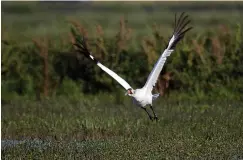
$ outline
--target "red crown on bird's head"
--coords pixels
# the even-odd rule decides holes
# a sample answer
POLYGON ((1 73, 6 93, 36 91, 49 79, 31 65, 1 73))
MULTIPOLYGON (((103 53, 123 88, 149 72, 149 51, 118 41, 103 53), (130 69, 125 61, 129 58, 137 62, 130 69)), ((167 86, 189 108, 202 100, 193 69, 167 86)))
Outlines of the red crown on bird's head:
POLYGON ((128 96, 129 94, 133 94, 133 89, 131 88, 130 87, 127 91, 128 96))

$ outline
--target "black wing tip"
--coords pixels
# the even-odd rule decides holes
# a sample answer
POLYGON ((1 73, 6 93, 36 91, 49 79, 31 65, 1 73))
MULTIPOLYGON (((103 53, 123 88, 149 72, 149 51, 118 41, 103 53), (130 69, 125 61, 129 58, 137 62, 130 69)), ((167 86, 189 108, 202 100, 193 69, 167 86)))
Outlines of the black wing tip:
POLYGON ((76 36, 75 39, 75 43, 73 45, 77 47, 77 49, 78 53, 82 54, 97 64, 99 61, 91 55, 90 51, 88 49, 86 44, 87 38, 83 37, 85 36, 81 36, 81 38, 80 38, 76 36))
POLYGON ((190 17, 184 13, 186 12, 182 12, 178 20, 175 20, 176 22, 173 35, 175 36, 179 36, 183 34, 183 35, 188 31, 191 29, 193 28, 191 27, 187 27, 187 25, 189 25, 191 21, 192 20, 187 19, 190 17))
POLYGON ((175 39, 173 43, 171 44, 170 48, 173 49, 174 49, 176 45, 184 36, 186 32, 190 31, 193 27, 186 27, 190 24, 191 20, 188 20, 189 15, 188 17, 185 12, 182 12, 179 17, 177 21, 176 15, 178 14, 175 14, 175 24, 174 31, 173 35, 175 39))

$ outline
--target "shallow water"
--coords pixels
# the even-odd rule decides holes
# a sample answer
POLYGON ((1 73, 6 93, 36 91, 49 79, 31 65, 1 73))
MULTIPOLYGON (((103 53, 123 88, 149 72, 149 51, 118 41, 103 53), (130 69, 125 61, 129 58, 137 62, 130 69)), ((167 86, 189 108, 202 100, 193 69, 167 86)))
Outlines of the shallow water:
POLYGON ((45 142, 41 140, 37 139, 32 139, 34 140, 1 140, 1 150, 5 149, 9 147, 15 147, 22 144, 28 145, 30 147, 44 148, 46 146, 50 145, 50 142, 45 142))
MULTIPOLYGON (((42 149, 46 149, 46 148, 51 146, 51 145, 55 144, 55 142, 48 140, 33 139, 19 140, 12 140, 6 139, 8 140, 1 140, 1 150, 13 147, 16 147, 20 145, 24 145, 28 148, 42 149)), ((70 143, 68 144, 79 147, 89 146, 96 145, 94 146, 102 145, 106 145, 111 143, 112 145, 113 141, 112 140, 106 141, 108 140, 97 140, 95 141, 91 140, 79 141, 73 140, 75 141, 69 141, 66 143, 70 143)))
POLYGON ((1 140, 1 149, 5 149, 7 147, 13 147, 21 143, 24 143, 25 141, 11 140, 1 140))

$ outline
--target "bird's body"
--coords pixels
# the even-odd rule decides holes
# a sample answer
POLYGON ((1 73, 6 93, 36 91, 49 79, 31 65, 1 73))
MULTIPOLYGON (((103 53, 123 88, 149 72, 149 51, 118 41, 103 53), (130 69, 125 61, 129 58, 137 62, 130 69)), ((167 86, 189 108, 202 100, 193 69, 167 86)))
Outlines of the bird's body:
POLYGON ((175 26, 173 35, 170 40, 166 48, 161 55, 150 74, 145 84, 142 88, 136 89, 134 90, 124 79, 119 76, 114 72, 102 64, 92 56, 87 47, 84 41, 84 37, 82 40, 77 37, 76 38, 77 43, 75 45, 78 49, 78 51, 86 56, 94 62, 104 71, 112 77, 126 89, 126 95, 128 95, 133 98, 133 103, 140 107, 146 111, 150 119, 153 120, 153 118, 157 120, 157 116, 154 111, 152 105, 153 101, 159 97, 159 94, 152 94, 153 87, 154 87, 156 83, 158 78, 167 58, 173 52, 176 45, 184 36, 184 34, 192 28, 192 27, 185 29, 186 25, 190 23, 190 20, 186 20, 188 16, 184 16, 184 13, 182 13, 177 22, 176 17, 175 15, 175 26), (146 108, 146 106, 150 106, 151 110, 153 111, 154 117, 152 117, 149 113, 146 108))
POLYGON ((134 94, 131 96, 133 100, 134 104, 135 104, 140 107, 146 107, 148 105, 152 105, 152 94, 151 92, 147 92, 147 89, 145 88, 140 88, 142 89, 138 89, 134 90, 134 94))

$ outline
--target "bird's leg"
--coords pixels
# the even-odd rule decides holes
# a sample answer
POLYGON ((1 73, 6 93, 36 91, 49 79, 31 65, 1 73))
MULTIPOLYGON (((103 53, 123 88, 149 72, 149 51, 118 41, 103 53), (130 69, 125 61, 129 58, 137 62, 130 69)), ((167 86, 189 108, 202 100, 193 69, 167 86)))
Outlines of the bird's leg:
POLYGON ((158 117, 157 117, 156 113, 155 113, 152 105, 150 105, 150 107, 154 115, 154 119, 157 121, 158 121, 158 117))
POLYGON ((142 108, 145 110, 149 117, 152 122, 153 120, 153 118, 149 113, 146 108, 142 108))

